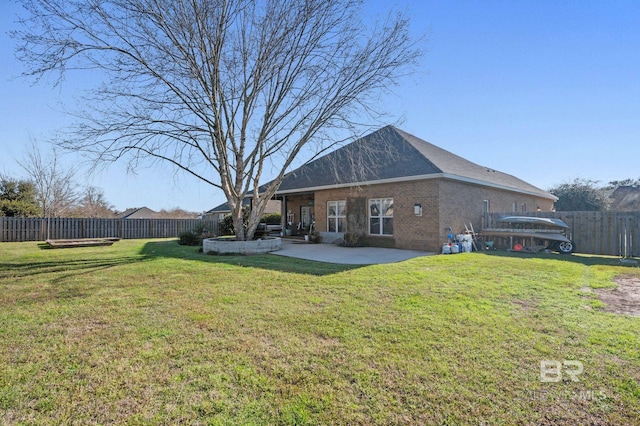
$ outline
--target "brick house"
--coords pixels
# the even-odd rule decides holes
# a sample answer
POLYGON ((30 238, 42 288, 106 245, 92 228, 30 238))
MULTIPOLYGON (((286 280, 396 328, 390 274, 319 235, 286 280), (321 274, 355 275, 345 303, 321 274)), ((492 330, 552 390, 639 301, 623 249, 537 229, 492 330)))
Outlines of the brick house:
POLYGON ((449 228, 460 234, 470 222, 476 230, 481 229, 484 213, 492 211, 551 211, 556 197, 518 178, 474 163, 391 126, 387 126, 309 163, 287 174, 275 197, 282 201, 283 218, 302 232, 313 220, 325 243, 343 240, 350 244, 437 251, 446 240, 449 228))

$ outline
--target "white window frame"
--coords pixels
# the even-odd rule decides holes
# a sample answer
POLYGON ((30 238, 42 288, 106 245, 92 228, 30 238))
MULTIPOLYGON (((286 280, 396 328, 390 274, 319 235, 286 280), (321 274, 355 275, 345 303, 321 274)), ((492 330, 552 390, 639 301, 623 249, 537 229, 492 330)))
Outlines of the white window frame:
MULTIPOLYGON (((384 226, 385 220, 391 220, 391 225, 392 231, 394 225, 393 202, 394 204, 393 198, 389 197, 385 198, 375 198, 369 199, 367 204, 368 216, 367 227, 368 225, 368 234, 375 236, 384 236, 388 237, 393 236, 393 231, 390 233, 384 233, 384 226), (379 232, 375 233, 371 232, 372 222, 371 224, 372 219, 378 219, 379 224, 379 232), (373 203, 377 203, 380 208, 378 214, 379 215, 372 215, 371 207, 373 203), (383 214, 382 210, 382 206, 386 204, 391 206, 391 215, 383 214)), ((388 210, 384 213, 388 213, 388 210)))
POLYGON ((346 200, 335 200, 327 202, 327 232, 346 232, 346 204, 346 200), (335 206, 336 216, 330 216, 329 214, 331 204, 335 206), (340 219, 344 219, 344 230, 340 231, 340 219), (334 227, 335 231, 330 231, 331 227, 329 222, 334 221, 334 227), (345 207, 341 210, 345 213, 344 215, 340 215, 341 209, 340 208, 341 204, 345 207))

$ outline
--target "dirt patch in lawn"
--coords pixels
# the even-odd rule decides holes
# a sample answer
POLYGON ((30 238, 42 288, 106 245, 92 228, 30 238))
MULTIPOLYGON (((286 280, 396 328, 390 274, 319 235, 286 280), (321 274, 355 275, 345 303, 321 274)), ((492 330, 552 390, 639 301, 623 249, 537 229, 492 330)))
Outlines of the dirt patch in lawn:
POLYGON ((595 291, 601 301, 606 305, 605 310, 613 313, 640 317, 640 277, 628 275, 622 275, 613 279, 617 286, 615 289, 596 289, 595 291))

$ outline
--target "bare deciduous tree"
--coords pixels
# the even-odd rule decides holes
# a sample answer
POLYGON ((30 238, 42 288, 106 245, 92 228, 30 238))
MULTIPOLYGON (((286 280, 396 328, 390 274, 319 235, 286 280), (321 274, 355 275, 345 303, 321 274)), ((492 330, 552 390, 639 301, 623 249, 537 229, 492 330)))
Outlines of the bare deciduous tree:
POLYGON ((190 212, 185 210, 178 207, 167 209, 161 209, 157 214, 157 218, 170 219, 193 219, 201 216, 201 214, 194 212, 190 212))
POLYGON ((110 218, 114 217, 113 205, 110 204, 107 200, 102 189, 92 186, 88 186, 83 189, 78 198, 77 203, 73 211, 73 216, 91 218, 110 218))
POLYGON ((64 168, 60 165, 58 151, 54 147, 48 155, 43 156, 37 144, 33 141, 23 160, 18 162, 36 188, 36 198, 41 210, 42 217, 62 217, 69 214, 74 207, 78 197, 77 191, 78 187, 75 178, 76 172, 74 168, 64 168))
POLYGON ((29 67, 26 74, 39 78, 53 71, 61 78, 70 70, 98 70, 106 81, 87 96, 88 111, 82 112, 80 124, 62 145, 90 153, 95 161, 102 163, 126 158, 133 169, 149 159, 166 162, 224 191, 233 216, 237 239, 251 238, 268 202, 299 155, 306 156, 326 150, 332 143, 325 130, 351 128, 365 116, 372 117, 379 111, 381 95, 411 69, 420 53, 408 34, 408 20, 398 12, 374 23, 364 22, 360 0, 120 0, 100 1, 74 0, 22 0, 30 16, 23 20, 24 29, 12 35, 23 42, 17 54, 29 67), (242 223, 242 200, 253 191, 253 203, 246 235, 242 223), (270 185, 263 185, 267 177, 272 179, 270 185))

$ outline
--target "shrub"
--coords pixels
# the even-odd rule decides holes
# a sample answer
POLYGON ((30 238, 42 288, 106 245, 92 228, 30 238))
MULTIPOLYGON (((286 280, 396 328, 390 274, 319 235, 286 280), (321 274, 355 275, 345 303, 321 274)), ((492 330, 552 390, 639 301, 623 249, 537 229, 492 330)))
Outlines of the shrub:
POLYGON ((266 224, 271 225, 277 225, 281 224, 281 214, 277 213, 272 213, 274 214, 270 214, 264 215, 263 220, 266 224))
POLYGON ((231 215, 226 215, 219 224, 219 231, 220 235, 235 235, 232 217, 231 215))
MULTIPOLYGON (((227 215, 220 221, 219 226, 219 235, 234 235, 235 233, 233 224, 233 220, 231 215, 227 215)), ((268 214, 263 217, 260 223, 265 223, 269 225, 277 225, 281 224, 281 214, 268 214)), ((248 226, 249 213, 248 209, 243 211, 245 232, 248 226)), ((258 229, 258 235, 260 232, 258 229)))
POLYGON ((361 247, 365 246, 365 236, 363 233, 355 232, 348 232, 344 234, 344 241, 341 245, 348 247, 361 247))
MULTIPOLYGON (((234 235, 235 233, 232 216, 230 215, 225 216, 223 220, 219 224, 219 235, 234 235)), ((246 231, 248 224, 250 211, 247 209, 243 209, 243 222, 245 230, 246 231)))
POLYGON ((205 223, 204 222, 197 224, 192 231, 197 235, 207 235, 209 234, 209 230, 207 228, 205 223))
POLYGON ((183 245, 195 246, 200 244, 202 239, 201 239, 200 235, 195 233, 194 231, 190 230, 191 231, 186 231, 179 234, 179 239, 178 244, 183 245))
POLYGON ((179 234, 179 239, 178 243, 182 245, 187 245, 194 246, 201 245, 203 239, 211 236, 210 232, 206 227, 205 223, 198 223, 193 229, 183 232, 179 234))

